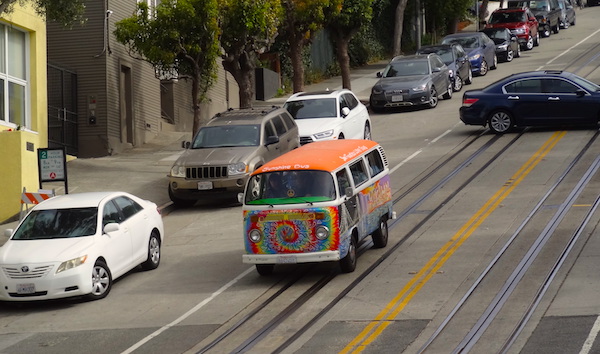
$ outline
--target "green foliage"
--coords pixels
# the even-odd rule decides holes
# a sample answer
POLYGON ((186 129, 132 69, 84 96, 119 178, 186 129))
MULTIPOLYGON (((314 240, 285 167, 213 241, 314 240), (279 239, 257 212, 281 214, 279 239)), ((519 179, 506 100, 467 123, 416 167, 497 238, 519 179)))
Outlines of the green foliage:
POLYGON ((159 74, 172 74, 179 78, 190 78, 198 84, 200 89, 199 94, 201 98, 205 96, 206 92, 212 85, 216 78, 216 60, 219 55, 219 44, 218 40, 219 30, 217 19, 218 11, 217 0, 165 0, 156 7, 156 16, 149 14, 150 10, 145 2, 138 3, 138 11, 132 17, 124 19, 116 23, 116 29, 114 33, 117 40, 125 45, 132 56, 142 59, 153 65, 159 74))
POLYGON ((374 60, 378 60, 386 57, 385 49, 381 43, 379 42, 374 29, 372 23, 368 23, 367 25, 362 27, 358 33, 354 36, 350 42, 349 47, 350 65, 353 67, 364 65, 374 60))
POLYGON ((345 33, 351 37, 353 33, 371 21, 373 12, 372 6, 373 0, 344 0, 342 3, 341 10, 334 7, 329 9, 327 13, 327 22, 326 27, 337 30, 341 33, 345 33))
POLYGON ((38 15, 43 16, 46 20, 56 22, 66 27, 71 27, 73 24, 78 23, 83 24, 86 20, 84 16, 85 8, 84 0, 0 0, 0 14, 11 14, 14 10, 14 5, 18 4, 22 6, 29 4, 34 8, 38 15))

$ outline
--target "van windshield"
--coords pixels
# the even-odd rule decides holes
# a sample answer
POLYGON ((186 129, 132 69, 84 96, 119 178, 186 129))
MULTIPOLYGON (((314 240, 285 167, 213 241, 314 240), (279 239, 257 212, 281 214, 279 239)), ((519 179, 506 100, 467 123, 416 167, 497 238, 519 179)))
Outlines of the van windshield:
POLYGON ((334 180, 331 174, 325 171, 307 170, 299 171, 282 171, 270 172, 252 176, 249 181, 245 197, 245 203, 252 205, 265 205, 284 204, 307 203, 320 202, 333 200, 336 198, 334 180))

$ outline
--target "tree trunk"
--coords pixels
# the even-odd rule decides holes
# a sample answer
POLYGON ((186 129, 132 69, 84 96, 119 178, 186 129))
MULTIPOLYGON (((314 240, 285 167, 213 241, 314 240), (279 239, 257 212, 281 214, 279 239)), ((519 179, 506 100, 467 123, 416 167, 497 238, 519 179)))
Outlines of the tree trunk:
POLYGON ((395 13, 394 39, 393 42, 393 56, 397 56, 402 54, 401 44, 403 29, 403 22, 405 9, 407 4, 408 0, 399 0, 395 13))
POLYGON ((254 82, 256 63, 256 58, 254 53, 244 52, 240 55, 224 57, 223 64, 224 69, 230 73, 236 81, 239 87, 239 92, 240 108, 251 108, 255 93, 254 86, 254 82))
POLYGON ((251 108, 254 100, 254 92, 253 85, 255 74, 255 68, 250 69, 246 68, 240 72, 240 81, 238 81, 239 88, 239 92, 240 108, 251 108))
POLYGON ((302 39, 297 36, 299 35, 295 34, 290 35, 290 58, 292 66, 293 72, 292 82, 293 88, 294 93, 303 91, 304 87, 304 68, 302 60, 302 55, 303 43, 302 39))
POLYGON ((199 88, 200 76, 199 71, 195 70, 193 74, 192 83, 192 96, 193 118, 193 136, 195 136, 202 124, 200 112, 199 97, 199 88))
POLYGON ((336 55, 338 62, 340 66, 342 81, 342 86, 343 88, 351 90, 350 62, 348 51, 349 42, 351 37, 339 35, 336 41, 336 55))

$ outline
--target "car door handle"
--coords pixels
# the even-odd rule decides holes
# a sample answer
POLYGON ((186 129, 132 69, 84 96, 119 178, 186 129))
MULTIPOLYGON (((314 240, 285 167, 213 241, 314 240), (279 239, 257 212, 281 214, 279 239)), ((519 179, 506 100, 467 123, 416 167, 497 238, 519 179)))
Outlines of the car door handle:
POLYGON ((548 100, 551 101, 560 101, 560 98, 558 97, 548 97, 548 100))
POLYGON ((508 99, 511 100, 518 100, 520 99, 519 96, 508 96, 508 99))

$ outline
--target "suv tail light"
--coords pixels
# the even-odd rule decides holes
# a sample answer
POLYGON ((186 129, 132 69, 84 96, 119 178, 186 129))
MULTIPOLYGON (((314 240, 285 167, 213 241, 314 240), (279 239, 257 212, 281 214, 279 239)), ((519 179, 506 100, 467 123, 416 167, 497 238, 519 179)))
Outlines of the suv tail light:
POLYGON ((468 107, 469 107, 473 104, 479 100, 480 99, 474 98, 463 98, 463 101, 462 105, 468 107))

